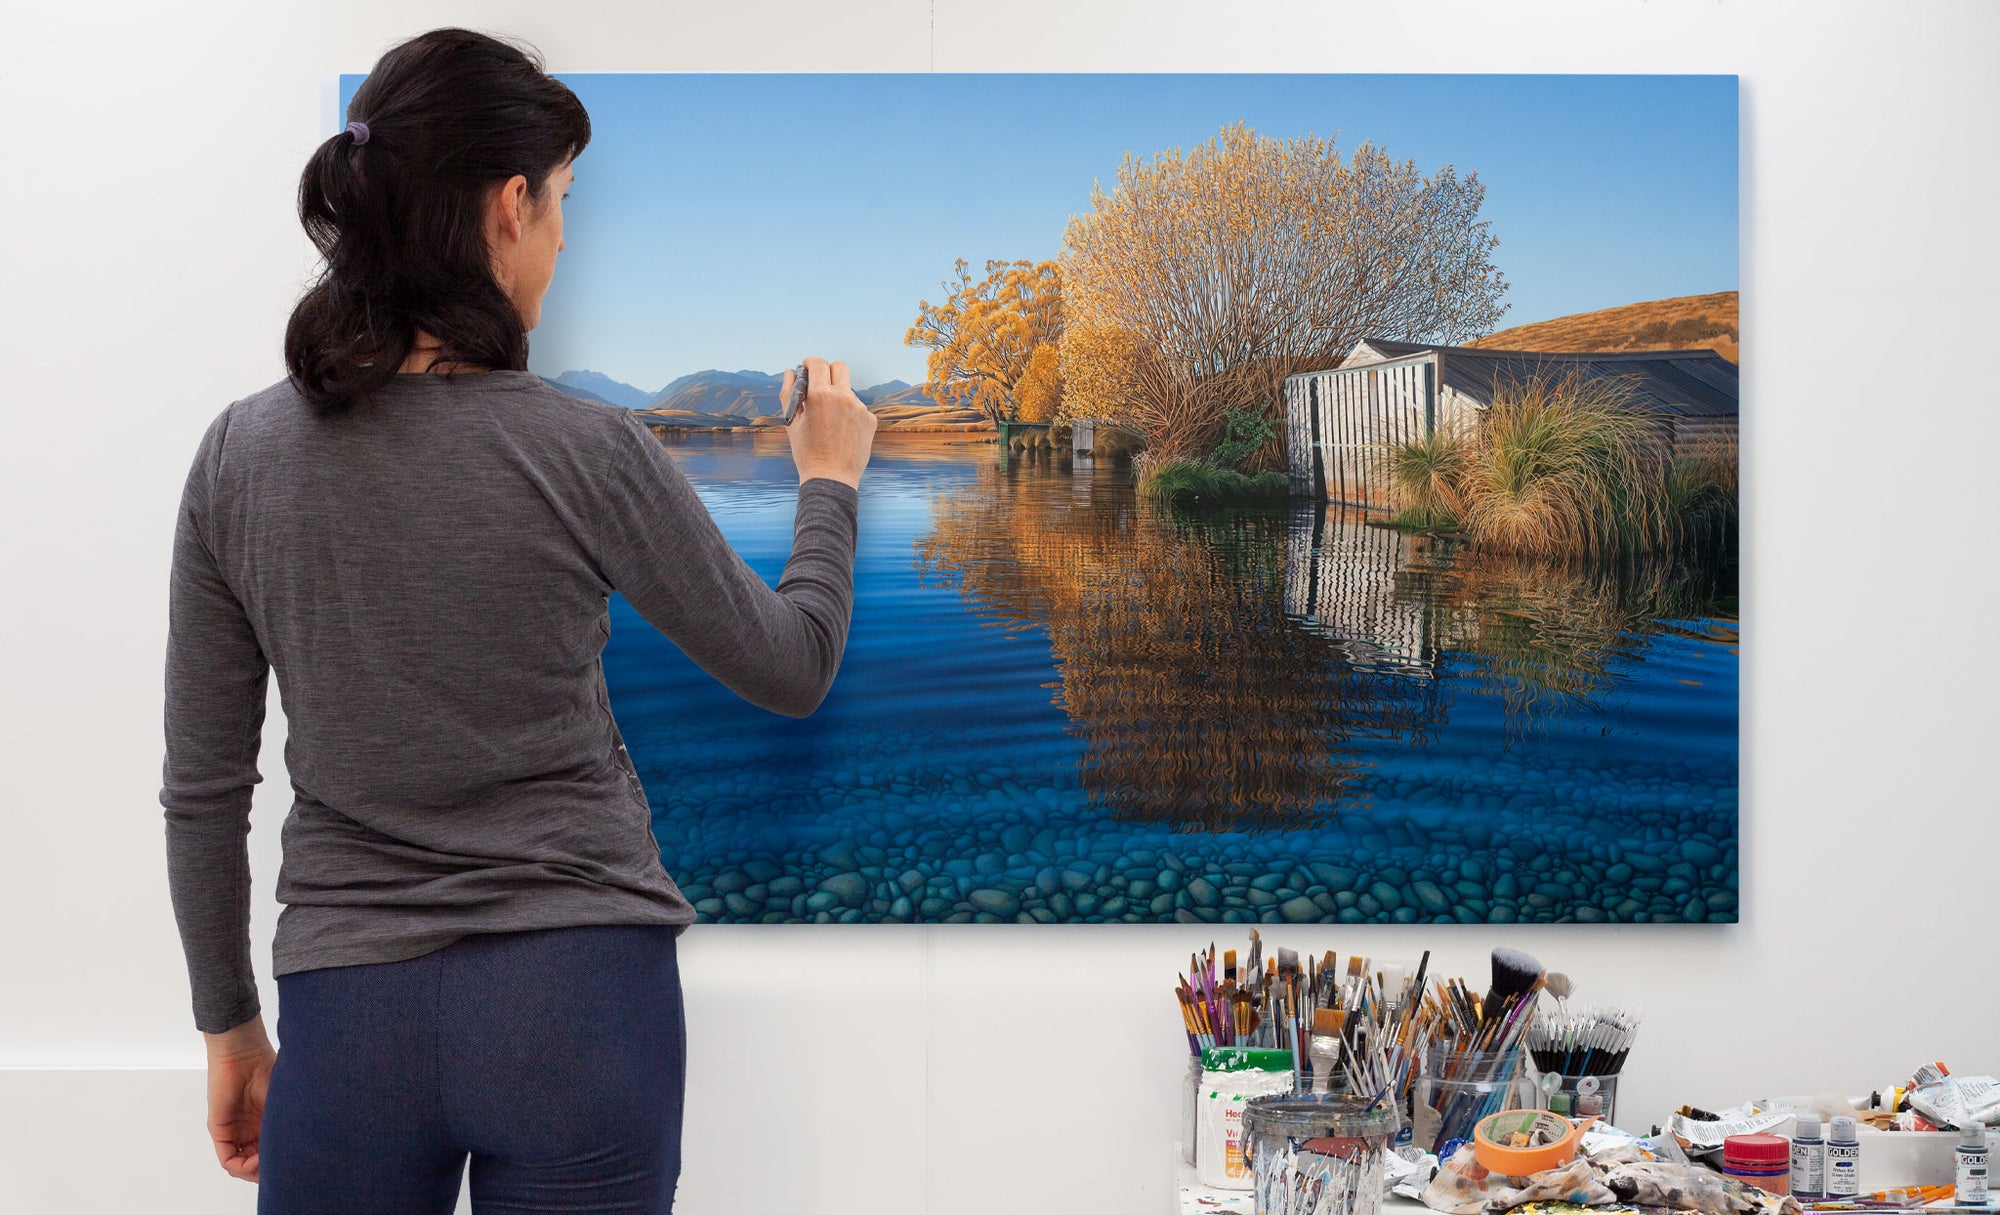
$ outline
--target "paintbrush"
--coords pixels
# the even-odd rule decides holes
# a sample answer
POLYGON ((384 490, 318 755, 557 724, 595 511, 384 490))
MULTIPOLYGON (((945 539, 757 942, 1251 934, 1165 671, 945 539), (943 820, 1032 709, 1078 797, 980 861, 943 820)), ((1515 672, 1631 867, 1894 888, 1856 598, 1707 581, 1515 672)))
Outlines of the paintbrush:
POLYGON ((1545 986, 1550 995, 1556 1000, 1560 1014, 1566 1019, 1568 1015, 1566 1001, 1573 990, 1573 985, 1569 976, 1562 972, 1549 972, 1545 979, 1545 986))
POLYGON ((1492 982, 1483 1004, 1480 1020, 1487 1021, 1499 1017, 1504 1001, 1528 991, 1544 975, 1544 969, 1537 959, 1521 950, 1510 947, 1503 946, 1494 948, 1491 959, 1492 982))

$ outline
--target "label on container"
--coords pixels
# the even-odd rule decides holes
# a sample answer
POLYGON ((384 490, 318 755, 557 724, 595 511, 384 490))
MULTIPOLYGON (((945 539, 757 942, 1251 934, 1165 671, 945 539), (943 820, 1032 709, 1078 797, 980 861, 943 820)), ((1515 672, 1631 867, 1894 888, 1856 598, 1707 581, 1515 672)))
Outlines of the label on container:
POLYGON ((1858 1184, 1860 1145, 1829 1143, 1825 1149, 1826 1161, 1825 1178, 1827 1199, 1853 1198, 1860 1192, 1858 1184))
POLYGON ((1957 1150, 1955 1201, 1961 1205, 1986 1205, 1989 1198, 1989 1151, 1985 1149, 1969 1149, 1962 1147, 1957 1150))
POLYGON ((1802 1200, 1816 1200, 1824 1197, 1825 1148, 1823 1143, 1801 1143, 1795 1140, 1791 1152, 1791 1195, 1802 1200))
POLYGON ((1251 1187, 1250 1170, 1244 1158, 1242 1119, 1249 1097, 1239 1093, 1209 1091, 1202 1094, 1197 1131, 1197 1177, 1202 1184, 1213 1188, 1246 1189, 1251 1187))

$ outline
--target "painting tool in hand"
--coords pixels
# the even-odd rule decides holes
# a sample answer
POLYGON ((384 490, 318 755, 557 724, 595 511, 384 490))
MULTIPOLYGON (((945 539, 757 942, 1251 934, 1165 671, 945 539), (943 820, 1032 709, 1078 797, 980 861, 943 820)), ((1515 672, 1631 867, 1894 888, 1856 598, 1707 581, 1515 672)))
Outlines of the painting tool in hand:
POLYGON ((789 425, 806 398, 808 383, 806 368, 803 361, 791 370, 794 377, 792 390, 783 403, 782 422, 789 425))

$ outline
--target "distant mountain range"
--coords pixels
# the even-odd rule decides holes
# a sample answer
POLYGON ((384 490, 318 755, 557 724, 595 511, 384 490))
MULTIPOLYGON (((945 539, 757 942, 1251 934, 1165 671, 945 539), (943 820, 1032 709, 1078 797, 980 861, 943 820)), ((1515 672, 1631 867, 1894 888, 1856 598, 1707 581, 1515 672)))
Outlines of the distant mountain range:
POLYGON ((651 404, 652 395, 598 372, 589 370, 570 370, 563 373, 550 382, 579 396, 629 408, 645 408, 651 404))
MULTIPOLYGON (((750 418, 782 413, 778 397, 784 375, 747 369, 732 372, 710 369, 680 376, 658 391, 647 391, 592 370, 568 370, 546 382, 585 398, 633 409, 664 409, 750 418)), ((865 404, 875 405, 879 399, 911 390, 912 385, 898 379, 854 391, 865 404)))
MULTIPOLYGON (((571 370, 544 381, 577 397, 648 412, 648 423, 697 427, 750 425, 753 419, 775 419, 783 414, 779 397, 784 375, 747 369, 732 371, 709 369, 680 376, 656 392, 648 392, 593 370, 571 370)), ((856 390, 854 394, 885 420, 913 425, 927 420, 916 415, 936 411, 938 423, 960 427, 973 420, 966 415, 967 401, 947 408, 925 395, 923 389, 898 379, 856 390)))

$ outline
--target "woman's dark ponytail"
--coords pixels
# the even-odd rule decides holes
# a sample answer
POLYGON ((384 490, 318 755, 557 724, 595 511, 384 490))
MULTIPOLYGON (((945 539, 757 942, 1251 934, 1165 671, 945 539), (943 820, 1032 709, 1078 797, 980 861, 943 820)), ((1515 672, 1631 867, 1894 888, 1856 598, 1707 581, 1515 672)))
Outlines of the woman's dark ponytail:
POLYGON ((534 51, 473 31, 445 27, 408 40, 384 54, 356 92, 347 115, 365 124, 366 143, 352 127, 320 144, 301 175, 298 200, 301 223, 326 263, 322 273, 295 306, 285 334, 286 370, 302 395, 322 414, 345 409, 391 379, 411 352, 418 329, 439 339, 447 364, 526 370, 529 343, 520 316, 494 276, 482 222, 487 191, 517 174, 526 175, 535 204, 543 206, 546 177, 583 150, 590 138, 589 117, 571 90, 545 73, 534 51))

